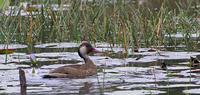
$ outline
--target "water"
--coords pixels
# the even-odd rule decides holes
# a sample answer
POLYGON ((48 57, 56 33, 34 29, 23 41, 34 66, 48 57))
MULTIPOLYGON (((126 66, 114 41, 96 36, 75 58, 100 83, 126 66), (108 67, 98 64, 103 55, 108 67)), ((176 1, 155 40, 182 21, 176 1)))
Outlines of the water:
POLYGON ((4 53, 0 55, 0 81, 0 94, 6 94, 10 95, 14 94, 19 95, 20 92, 18 68, 22 68, 25 72, 28 86, 27 91, 29 95, 51 95, 82 94, 86 94, 98 95, 102 94, 107 95, 119 95, 117 94, 129 95, 160 94, 158 95, 174 94, 178 95, 187 93, 192 94, 199 94, 200 82, 198 78, 200 76, 198 72, 194 73, 190 73, 191 70, 198 70, 198 68, 189 68, 189 60, 190 56, 196 56, 200 55, 200 52, 175 52, 169 51, 149 52, 147 48, 141 48, 139 53, 131 53, 131 50, 129 50, 130 54, 128 58, 119 57, 119 53, 123 53, 124 48, 116 47, 112 50, 109 48, 109 44, 104 43, 100 43, 96 44, 98 50, 106 51, 110 51, 110 55, 91 55, 90 57, 95 63, 98 67, 98 74, 93 76, 88 77, 83 79, 70 79, 66 78, 50 79, 43 79, 42 76, 47 73, 52 69, 62 66, 72 64, 82 64, 83 60, 76 54, 78 43, 53 43, 55 44, 50 43, 50 44, 35 45, 35 50, 39 50, 34 53, 37 62, 39 67, 35 69, 35 73, 33 73, 33 68, 31 68, 30 58, 30 54, 24 53, 24 49, 26 52, 26 46, 22 45, 9 45, 8 47, 16 50, 16 52, 7 55, 7 64, 4 63, 6 58, 4 53), (160 62, 166 62, 168 70, 163 70, 160 66, 160 62), (43 51, 44 49, 49 51, 43 51), (18 51, 19 47, 21 49, 18 51), (55 49, 55 51, 50 51, 55 49), (61 51, 57 51, 58 50, 63 50, 61 51), (140 56, 140 58, 136 57, 140 56))

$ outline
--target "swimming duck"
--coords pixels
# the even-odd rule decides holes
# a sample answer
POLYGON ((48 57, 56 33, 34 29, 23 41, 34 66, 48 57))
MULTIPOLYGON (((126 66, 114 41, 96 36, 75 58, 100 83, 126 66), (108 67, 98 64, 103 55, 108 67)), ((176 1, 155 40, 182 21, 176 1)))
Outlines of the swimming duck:
POLYGON ((161 69, 163 70, 167 70, 167 66, 165 62, 163 61, 159 64, 161 64, 161 69))
POLYGON ((194 67, 199 67, 200 63, 198 59, 194 57, 191 56, 190 58, 191 62, 191 66, 194 67))
POLYGON ((89 57, 88 54, 92 52, 96 53, 100 52, 99 51, 92 47, 92 45, 86 41, 83 41, 79 47, 78 48, 78 55, 83 59, 85 63, 80 65, 81 64, 77 65, 68 65, 60 67, 57 68, 49 72, 51 73, 48 74, 43 76, 43 78, 83 78, 89 76, 91 76, 97 74, 97 67, 89 57))

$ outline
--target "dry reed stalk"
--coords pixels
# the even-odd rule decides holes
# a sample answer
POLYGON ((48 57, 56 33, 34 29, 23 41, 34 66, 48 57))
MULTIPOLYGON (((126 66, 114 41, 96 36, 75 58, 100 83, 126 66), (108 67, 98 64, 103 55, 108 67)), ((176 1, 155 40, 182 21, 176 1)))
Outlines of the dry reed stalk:
POLYGON ((18 16, 18 31, 20 34, 21 30, 21 16, 18 16))
POLYGON ((125 52, 124 54, 124 57, 127 57, 128 53, 127 40, 127 36, 126 38, 127 34, 126 36, 127 33, 126 32, 127 30, 124 22, 121 18, 121 23, 120 27, 121 27, 120 31, 121 31, 123 35, 123 39, 124 43, 123 42, 124 46, 125 52))
POLYGON ((29 30, 27 38, 27 41, 28 43, 32 43, 32 39, 33 27, 33 19, 31 14, 29 21, 30 23, 29 30))

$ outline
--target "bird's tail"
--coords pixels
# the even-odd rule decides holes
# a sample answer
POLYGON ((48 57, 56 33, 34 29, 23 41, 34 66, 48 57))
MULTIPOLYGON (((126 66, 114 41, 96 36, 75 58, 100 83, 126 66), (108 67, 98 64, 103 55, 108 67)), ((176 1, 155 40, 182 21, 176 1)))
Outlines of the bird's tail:
POLYGON ((43 78, 67 78, 68 76, 68 74, 56 73, 50 73, 46 75, 43 75, 43 78))

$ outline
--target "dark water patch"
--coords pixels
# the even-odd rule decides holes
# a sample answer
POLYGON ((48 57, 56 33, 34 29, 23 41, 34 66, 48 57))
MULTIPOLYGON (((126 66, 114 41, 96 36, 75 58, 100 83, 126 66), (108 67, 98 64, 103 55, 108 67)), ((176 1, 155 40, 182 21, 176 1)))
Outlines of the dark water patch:
POLYGON ((77 52, 78 48, 35 48, 35 51, 40 53, 41 52, 77 52))

